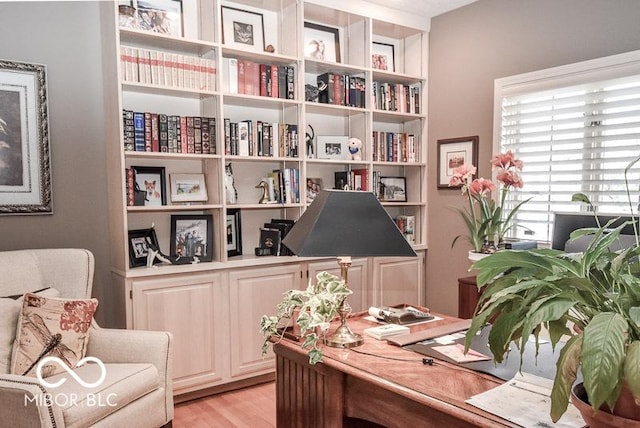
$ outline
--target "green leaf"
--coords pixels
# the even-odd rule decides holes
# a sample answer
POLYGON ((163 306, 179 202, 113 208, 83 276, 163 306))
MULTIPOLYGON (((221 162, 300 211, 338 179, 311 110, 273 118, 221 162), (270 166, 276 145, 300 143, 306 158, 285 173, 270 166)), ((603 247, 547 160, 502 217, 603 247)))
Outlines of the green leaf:
POLYGON ((624 378, 631 392, 636 400, 640 398, 640 341, 635 340, 628 347, 624 365, 624 378))
POLYGON ((574 202, 578 202, 585 203, 591 205, 591 202, 587 195, 586 195, 583 193, 576 193, 572 195, 571 201, 574 202))
POLYGON ((619 313, 603 312, 594 316, 584 329, 581 359, 584 384, 590 403, 594 409, 598 409, 615 391, 624 365, 626 339, 628 332, 628 323, 619 313))
POLYGON ((577 370, 580 363, 580 357, 582 342, 582 333, 569 339, 561 351, 556 364, 556 373, 551 394, 551 408, 550 415, 553 422, 557 422, 567 409, 572 386, 576 379, 577 375, 577 370))

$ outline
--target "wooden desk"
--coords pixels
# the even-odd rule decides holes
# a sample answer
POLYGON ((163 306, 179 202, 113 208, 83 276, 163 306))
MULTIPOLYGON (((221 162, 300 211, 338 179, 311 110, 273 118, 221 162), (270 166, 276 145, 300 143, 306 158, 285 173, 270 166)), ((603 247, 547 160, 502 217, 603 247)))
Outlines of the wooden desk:
POLYGON ((479 301, 480 293, 477 287, 476 276, 458 278, 459 287, 458 306, 458 318, 469 319, 473 317, 476 307, 479 301))
MULTIPOLYGON (((423 356, 366 336, 365 343, 360 347, 349 349, 323 347, 324 362, 310 367, 306 351, 301 349, 300 344, 284 340, 274 345, 276 356, 277 426, 306 428, 319 427, 333 428, 342 427, 376 427, 380 426, 404 428, 411 427, 490 427, 513 426, 508 421, 464 403, 465 399, 503 383, 500 379, 437 360, 434 365, 423 365, 422 360, 423 356)), ((361 315, 350 319, 349 325, 356 333, 376 324, 366 320, 361 315)), ((411 327, 412 331, 444 325, 458 320, 457 318, 443 317, 446 319, 411 327)))

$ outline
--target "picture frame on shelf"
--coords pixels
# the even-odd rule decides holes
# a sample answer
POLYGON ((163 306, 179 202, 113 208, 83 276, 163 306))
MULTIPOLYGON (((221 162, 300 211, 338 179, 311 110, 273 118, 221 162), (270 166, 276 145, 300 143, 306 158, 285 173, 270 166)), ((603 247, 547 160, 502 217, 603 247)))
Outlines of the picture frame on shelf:
MULTIPOLYGON (((146 266, 148 253, 148 243, 147 239, 149 239, 156 248, 159 248, 157 237, 154 228, 147 229, 143 229, 129 230, 128 233, 129 255, 129 266, 130 268, 146 266)), ((152 263, 156 264, 160 263, 160 260, 156 257, 152 263)))
POLYGON ((477 166, 478 162, 478 152, 479 136, 470 136, 466 137, 443 139, 437 141, 437 171, 438 177, 437 188, 459 189, 462 186, 449 186, 450 181, 456 168, 465 164, 477 166))
POLYGON ((0 169, 0 214, 52 214, 52 191, 48 115, 46 65, 0 60, 0 158, 4 167, 0 169))
POLYGON ((372 44, 372 68, 375 69, 384 71, 395 72, 395 48, 393 44, 378 42, 373 41, 372 44))
POLYGON ((145 199, 144 206, 161 206, 166 205, 166 190, 165 167, 136 166, 131 166, 135 173, 135 181, 141 190, 145 192, 145 199))
POLYGON ((119 1, 119 21, 120 27, 157 33, 175 37, 183 37, 183 9, 182 0, 138 0, 122 1, 119 1))
POLYGON ((323 182, 321 178, 314 178, 308 177, 306 180, 306 187, 305 185, 306 193, 306 202, 309 203, 313 202, 317 196, 323 188, 323 182))
POLYGON ((387 202, 407 202, 406 178, 404 177, 394 176, 396 177, 380 177, 380 201, 387 202))
POLYGON ((227 253, 228 257, 238 256, 242 255, 242 246, 241 223, 241 216, 240 209, 228 209, 226 216, 226 231, 227 253))
POLYGON ((234 48, 246 49, 258 52, 265 52, 264 22, 264 16, 260 13, 227 6, 221 6, 223 42, 226 46, 234 48))
POLYGON ((201 262, 210 262, 213 258, 213 217, 209 214, 194 214, 192 215, 171 215, 170 255, 177 258, 184 257, 196 257, 201 262))
POLYGON ((207 188, 206 186, 205 175, 200 173, 170 173, 171 203, 206 202, 208 199, 207 188))
POLYGON ((339 63, 341 62, 340 51, 339 30, 336 28, 304 21, 304 57, 312 59, 339 63))
POLYGON ((342 160, 347 159, 349 151, 348 150, 348 144, 349 136, 340 136, 338 135, 334 136, 318 135, 316 138, 316 159, 327 159, 342 160))

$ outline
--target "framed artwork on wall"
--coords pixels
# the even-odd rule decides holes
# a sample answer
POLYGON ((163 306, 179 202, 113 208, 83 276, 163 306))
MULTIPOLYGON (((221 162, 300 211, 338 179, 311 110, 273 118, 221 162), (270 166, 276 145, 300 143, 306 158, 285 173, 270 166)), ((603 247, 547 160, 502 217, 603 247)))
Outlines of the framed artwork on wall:
POLYGON ((226 216, 227 256, 229 257, 242 255, 241 219, 240 209, 228 209, 226 216))
POLYGON ((50 214, 52 210, 52 188, 51 177, 46 74, 45 65, 0 60, 0 214, 50 214))
POLYGON ((472 165, 477 166, 478 160, 478 146, 479 136, 471 136, 469 137, 443 139, 437 141, 438 149, 437 167, 438 181, 438 188, 458 188, 461 186, 448 186, 453 174, 455 169, 463 165, 472 165))
POLYGON ((135 173, 135 180, 140 190, 142 190, 145 194, 144 206, 159 206, 166 205, 166 192, 165 171, 164 167, 131 166, 135 173))
POLYGON ((202 262, 210 262, 213 258, 213 220, 212 215, 171 215, 170 255, 175 258, 186 257, 196 257, 202 262))
POLYGON ((339 29, 309 22, 304 22, 304 56, 313 59, 341 63, 340 52, 339 29))
POLYGON ((265 51, 264 32, 264 20, 263 15, 259 13, 226 6, 221 6, 222 17, 223 42, 226 46, 247 49, 259 52, 265 51))

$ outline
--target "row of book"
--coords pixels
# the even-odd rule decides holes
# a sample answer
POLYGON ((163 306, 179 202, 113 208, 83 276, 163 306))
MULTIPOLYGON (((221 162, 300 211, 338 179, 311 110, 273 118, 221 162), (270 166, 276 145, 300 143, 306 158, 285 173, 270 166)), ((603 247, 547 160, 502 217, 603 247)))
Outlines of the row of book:
POLYGON ((320 103, 364 108, 366 96, 366 82, 364 77, 352 76, 344 74, 334 73, 325 73, 317 76, 318 93, 318 97, 317 101, 320 103))
POLYGON ((268 188, 267 186, 268 203, 279 204, 289 204, 300 203, 300 178, 299 169, 295 168, 276 169, 269 173, 263 180, 267 182, 268 188))
POLYGON ((283 157, 298 157, 299 149, 299 141, 298 128, 296 124, 274 123, 259 121, 248 120, 237 122, 231 122, 230 119, 224 119, 225 154, 229 155, 250 156, 283 157))
POLYGON ((352 169, 349 171, 334 171, 334 189, 344 190, 370 191, 368 180, 369 170, 366 168, 360 168, 358 169, 352 169))
POLYGON ((241 94, 286 99, 295 99, 295 69, 293 65, 268 64, 262 64, 247 60, 234 58, 224 57, 223 62, 225 85, 227 92, 233 94, 241 94))
POLYGON ((401 162, 414 163, 419 161, 419 147, 418 140, 415 135, 407 133, 399 133, 379 131, 373 131, 372 142, 372 157, 373 161, 388 162, 401 162))
POLYGON ((216 131, 216 119, 212 117, 201 117, 169 115, 160 113, 144 112, 139 112, 123 109, 123 116, 124 132, 123 139, 125 151, 208 154, 217 154, 216 131))
POLYGON ((421 110, 420 90, 419 86, 413 86, 380 82, 373 82, 373 88, 372 92, 373 100, 372 100, 374 108, 378 110, 399 112, 402 113, 412 113, 419 114, 421 110))
POLYGON ((121 46, 120 50, 121 60, 121 76, 125 82, 148 84, 201 91, 215 91, 215 76, 216 72, 215 61, 211 59, 161 51, 125 46, 121 46))

